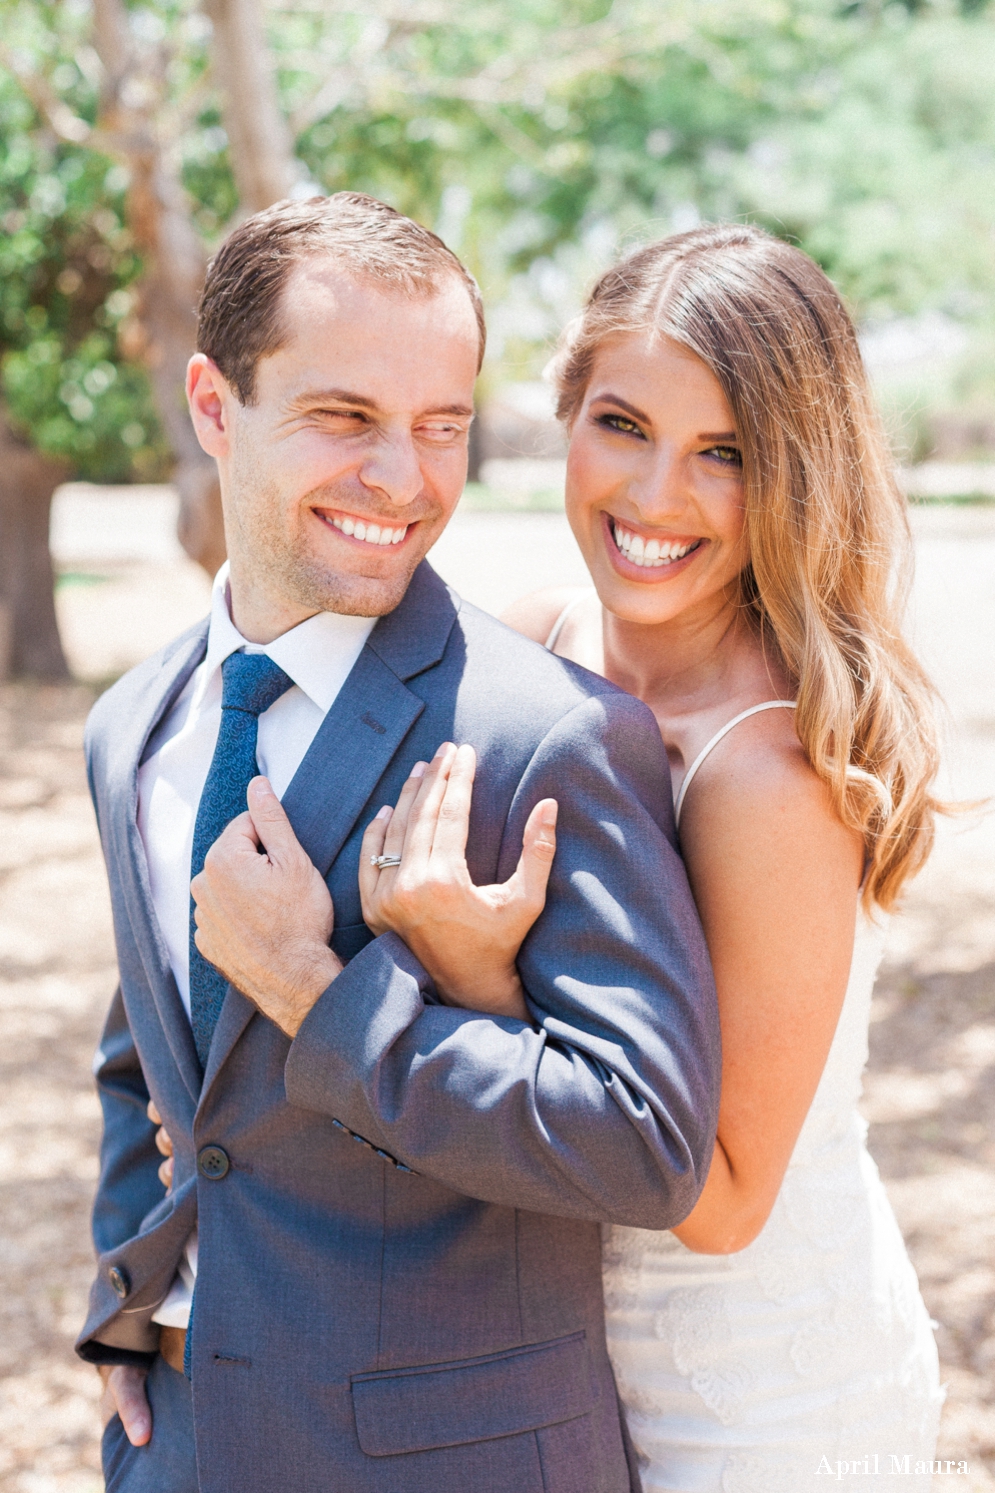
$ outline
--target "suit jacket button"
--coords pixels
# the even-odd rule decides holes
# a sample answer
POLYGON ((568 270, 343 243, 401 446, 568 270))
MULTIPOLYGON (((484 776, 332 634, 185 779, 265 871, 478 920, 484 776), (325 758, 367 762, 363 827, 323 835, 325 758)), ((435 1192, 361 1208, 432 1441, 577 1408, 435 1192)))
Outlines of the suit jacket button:
POLYGON ((198 1172, 207 1180, 220 1180, 228 1173, 230 1166, 229 1157, 223 1149, 214 1145, 206 1145, 198 1153, 197 1160, 198 1172))
POLYGON ((123 1299, 128 1295, 130 1288, 130 1282, 127 1273, 118 1266, 113 1266, 109 1269, 108 1277, 113 1290, 118 1297, 123 1299))

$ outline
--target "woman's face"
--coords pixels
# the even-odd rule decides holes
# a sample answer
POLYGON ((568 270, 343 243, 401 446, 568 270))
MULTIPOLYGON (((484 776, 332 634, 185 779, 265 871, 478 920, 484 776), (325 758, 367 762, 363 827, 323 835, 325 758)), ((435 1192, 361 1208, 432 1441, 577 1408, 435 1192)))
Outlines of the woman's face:
POLYGON ((604 606, 619 617, 643 624, 662 623, 733 593, 734 582, 748 560, 744 529, 742 470, 739 439, 729 406, 719 382, 703 361, 683 346, 657 333, 639 331, 608 338, 598 350, 586 394, 572 427, 567 467, 566 502, 568 517, 604 606))

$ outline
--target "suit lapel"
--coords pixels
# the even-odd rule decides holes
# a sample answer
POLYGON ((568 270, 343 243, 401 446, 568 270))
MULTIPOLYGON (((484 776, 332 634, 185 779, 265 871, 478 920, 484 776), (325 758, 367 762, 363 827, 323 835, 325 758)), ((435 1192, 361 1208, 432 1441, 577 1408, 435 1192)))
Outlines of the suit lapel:
POLYGON ((400 606, 377 624, 350 675, 326 717, 282 801, 300 842, 325 877, 377 784, 425 705, 403 682, 440 661, 456 617, 456 608, 447 589, 425 562, 419 567, 400 606))
POLYGON ((126 784, 126 791, 118 795, 112 828, 116 867, 121 878, 129 918, 159 1018, 171 1051, 194 1103, 200 1094, 201 1074, 190 1025, 182 1003, 153 908, 147 861, 138 826, 138 769, 150 737, 182 690, 205 653, 207 620, 182 638, 132 702, 108 764, 111 780, 126 784))
MULTIPOLYGON (((325 878, 376 786, 425 706, 404 682, 441 660, 458 611, 447 587, 423 561, 398 609, 378 622, 283 797, 283 804, 300 843, 325 878)), ((204 1094, 257 1010, 252 1003, 230 986, 212 1041, 203 1088, 204 1094)))

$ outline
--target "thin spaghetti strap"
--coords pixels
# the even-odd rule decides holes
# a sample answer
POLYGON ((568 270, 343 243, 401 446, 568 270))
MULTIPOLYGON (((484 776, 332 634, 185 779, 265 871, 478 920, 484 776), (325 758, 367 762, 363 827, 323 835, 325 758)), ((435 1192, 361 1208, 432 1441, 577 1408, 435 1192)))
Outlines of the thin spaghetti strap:
POLYGON ((728 722, 712 737, 694 760, 683 780, 675 805, 675 824, 679 827, 681 811, 686 794, 692 780, 712 750, 734 727, 747 718, 756 714, 776 708, 796 709, 797 701, 771 700, 756 705, 741 712, 728 722))
POLYGON ((588 588, 573 598, 567 604, 558 615, 548 636, 543 646, 548 651, 553 651, 558 640, 563 627, 570 614, 580 602, 584 600, 593 593, 593 588, 588 588))

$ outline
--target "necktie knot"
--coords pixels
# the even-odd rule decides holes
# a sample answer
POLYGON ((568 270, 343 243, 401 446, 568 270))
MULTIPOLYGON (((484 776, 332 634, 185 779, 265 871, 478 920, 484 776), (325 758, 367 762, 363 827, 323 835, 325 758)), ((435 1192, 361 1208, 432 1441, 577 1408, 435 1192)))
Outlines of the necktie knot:
POLYGON ((263 713, 292 686, 293 682, 283 669, 265 654, 249 654, 238 652, 228 656, 222 663, 223 696, 221 709, 242 711, 256 717, 263 713))

